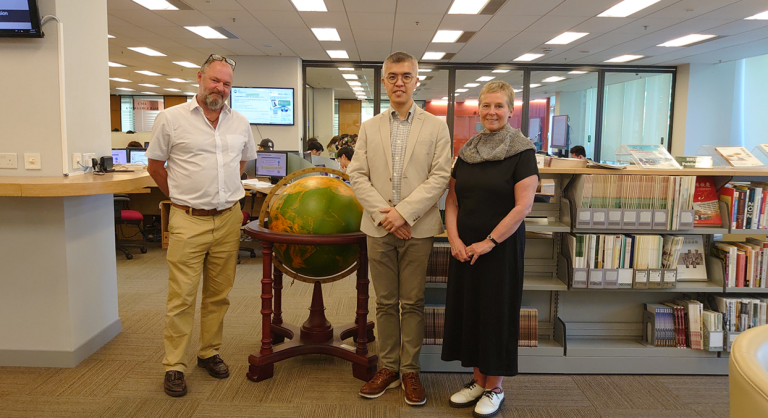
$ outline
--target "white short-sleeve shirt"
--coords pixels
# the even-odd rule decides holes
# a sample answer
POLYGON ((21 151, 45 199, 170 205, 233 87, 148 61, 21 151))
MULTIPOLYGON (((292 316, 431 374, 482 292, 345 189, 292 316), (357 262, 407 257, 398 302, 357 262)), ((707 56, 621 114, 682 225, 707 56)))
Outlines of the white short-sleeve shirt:
POLYGON ((171 202, 198 209, 214 209, 221 210, 231 207, 245 195, 240 176, 240 162, 256 159, 256 149, 250 125, 246 117, 224 104, 216 129, 209 123, 196 99, 164 110, 156 118, 149 147, 146 153, 146 157, 154 160, 167 161, 168 183, 171 202))

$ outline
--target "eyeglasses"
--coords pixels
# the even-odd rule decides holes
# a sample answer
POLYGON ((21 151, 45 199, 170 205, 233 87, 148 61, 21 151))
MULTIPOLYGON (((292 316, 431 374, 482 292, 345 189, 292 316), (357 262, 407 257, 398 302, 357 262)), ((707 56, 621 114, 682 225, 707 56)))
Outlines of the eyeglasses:
POLYGON ((223 56, 216 54, 211 54, 204 63, 203 66, 204 66, 209 63, 215 61, 222 61, 226 63, 231 67, 233 71, 235 70, 236 62, 233 60, 224 56, 223 56))
POLYGON ((388 74, 385 78, 390 84, 394 84, 397 82, 398 78, 402 78, 403 83, 409 83, 416 77, 409 73, 406 73, 401 75, 393 74, 388 74))

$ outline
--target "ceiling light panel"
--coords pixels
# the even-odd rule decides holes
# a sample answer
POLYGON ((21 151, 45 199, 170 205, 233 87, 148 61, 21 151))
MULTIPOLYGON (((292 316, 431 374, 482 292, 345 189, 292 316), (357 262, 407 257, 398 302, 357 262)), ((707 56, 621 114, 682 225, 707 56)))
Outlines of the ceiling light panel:
POLYGON ((139 84, 139 86, 155 88, 159 87, 159 86, 152 84, 139 84))
POLYGON ((761 13, 745 18, 745 20, 768 20, 768 11, 766 11, 761 13))
POLYGON ((140 92, 143 94, 151 95, 155 95, 158 93, 150 92, 140 92))
POLYGON ((126 67, 125 65, 117 63, 112 62, 108 62, 108 66, 111 67, 126 67))
POLYGON ((180 92, 181 91, 180 89, 170 88, 164 88, 163 90, 176 92, 180 92))
POLYGON ((360 87, 352 87, 352 90, 355 91, 364 91, 364 88, 360 87))
POLYGON ((183 79, 177 78, 168 78, 167 80, 180 83, 187 83, 191 82, 191 81, 183 79))
POLYGON ((184 28, 206 39, 227 39, 227 37, 209 26, 184 26, 184 28))
POLYGON ((556 82, 561 81, 566 79, 565 77, 557 76, 553 76, 542 80, 544 82, 556 82))
POLYGON ((354 68, 346 67, 340 67, 339 70, 342 71, 355 71, 355 69, 354 68))
POLYGON ((431 69, 424 69, 420 68, 419 70, 418 68, 418 72, 430 72, 433 70, 431 69))
POLYGON ((201 66, 200 65, 187 61, 180 61, 178 62, 173 62, 173 63, 181 66, 187 68, 198 68, 201 66))
POLYGON ((116 90, 129 91, 135 91, 134 89, 122 87, 117 87, 116 90))
POLYGON ((493 80, 496 77, 492 76, 481 76, 483 77, 479 77, 476 81, 485 82, 493 80))
POLYGON ((492 73, 507 73, 511 70, 500 69, 496 69, 498 70, 493 70, 492 73))
POLYGON ((137 73, 149 76, 161 76, 162 74, 150 71, 144 70, 140 70, 138 71, 134 71, 137 73))
POLYGON ((539 54, 527 53, 529 54, 524 54, 514 59, 513 61, 532 61, 539 58, 543 56, 545 54, 539 54))
POLYGON ((116 37, 115 36, 108 34, 108 39, 112 39, 116 37))
POLYGON ((128 47, 128 49, 145 55, 152 56, 165 56, 167 55, 162 53, 146 47, 128 47))
POLYGON ((438 30, 434 37, 432 41, 434 43, 453 43, 457 41, 459 37, 463 34, 463 31, 453 30, 438 30))
POLYGON ((585 74, 589 72, 585 71, 573 70, 575 71, 571 71, 567 74, 577 74, 575 75, 581 74, 585 74))
POLYGON ((358 78, 359 77, 355 74, 342 74, 343 78, 349 80, 357 80, 358 78))
POLYGON ((664 43, 657 46, 664 47, 680 47, 700 42, 709 39, 716 37, 715 35, 690 34, 664 43))
POLYGON ((349 57, 346 51, 347 50, 326 50, 326 51, 330 58, 335 59, 348 59, 349 57))
POLYGON ((477 83, 468 83, 463 86, 465 87, 471 88, 476 87, 480 85, 477 83))
POLYGON ((541 84, 530 84, 529 86, 531 89, 536 88, 541 86, 541 84))
POLYGON ((442 59, 445 55, 447 53, 443 52, 425 52, 424 56, 423 54, 422 60, 438 60, 442 59))
POLYGON ((600 14, 597 17, 627 17, 660 1, 661 0, 624 0, 600 14))
POLYGON ((623 55, 605 61, 603 62, 612 63, 622 63, 631 61, 639 59, 645 57, 642 55, 623 55))
POLYGON ((348 84, 351 86, 360 86, 362 85, 361 82, 357 81, 348 81, 348 84))
POLYGON ((321 12, 327 12, 327 8, 323 0, 290 0, 294 5, 298 11, 321 12))
POLYGON ((340 37, 336 28, 310 28, 316 37, 320 41, 341 41, 340 37))
POLYGON ((458 93, 465 92, 469 91, 470 90, 465 88, 462 88, 454 90, 458 93))
POLYGON ((583 37, 588 35, 590 33, 576 32, 565 32, 545 43, 547 44, 556 45, 565 45, 570 43, 583 37))
POLYGON ((447 14, 479 14, 486 5, 489 0, 454 0, 447 14))
POLYGON ((108 79, 113 81, 120 82, 131 82, 133 81, 121 78, 110 78, 108 79))
POLYGON ((136 3, 150 10, 179 10, 178 8, 168 2, 164 0, 132 0, 136 3))

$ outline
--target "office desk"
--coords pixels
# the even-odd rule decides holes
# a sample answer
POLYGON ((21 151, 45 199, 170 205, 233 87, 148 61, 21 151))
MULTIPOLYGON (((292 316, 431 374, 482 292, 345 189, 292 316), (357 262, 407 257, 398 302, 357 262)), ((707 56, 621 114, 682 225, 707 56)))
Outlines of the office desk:
POLYGON ((144 188, 155 184, 146 171, 127 173, 109 173, 102 175, 85 174, 81 175, 49 177, 0 177, 0 196, 33 197, 52 197, 85 196, 105 194, 123 193, 144 188))

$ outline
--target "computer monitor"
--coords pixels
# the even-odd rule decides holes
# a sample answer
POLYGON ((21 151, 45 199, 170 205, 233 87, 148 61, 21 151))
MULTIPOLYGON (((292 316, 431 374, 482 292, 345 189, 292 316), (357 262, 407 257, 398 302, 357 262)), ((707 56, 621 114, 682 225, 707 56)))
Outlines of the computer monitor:
POLYGON ((148 160, 145 155, 146 151, 145 149, 133 148, 129 148, 128 151, 129 151, 128 156, 128 161, 132 164, 140 163, 144 165, 148 165, 148 160))
POLYGON ((123 148, 124 149, 112 149, 112 153, 113 165, 124 164, 128 162, 127 154, 127 150, 123 148))
POLYGON ((568 115, 559 115, 557 116, 553 116, 552 129, 552 139, 550 147, 555 148, 567 148, 568 144, 568 115))
POLYGON ((288 153, 283 151, 257 151, 256 168, 256 176, 268 176, 273 183, 275 183, 288 174, 287 168, 288 162, 288 153))

